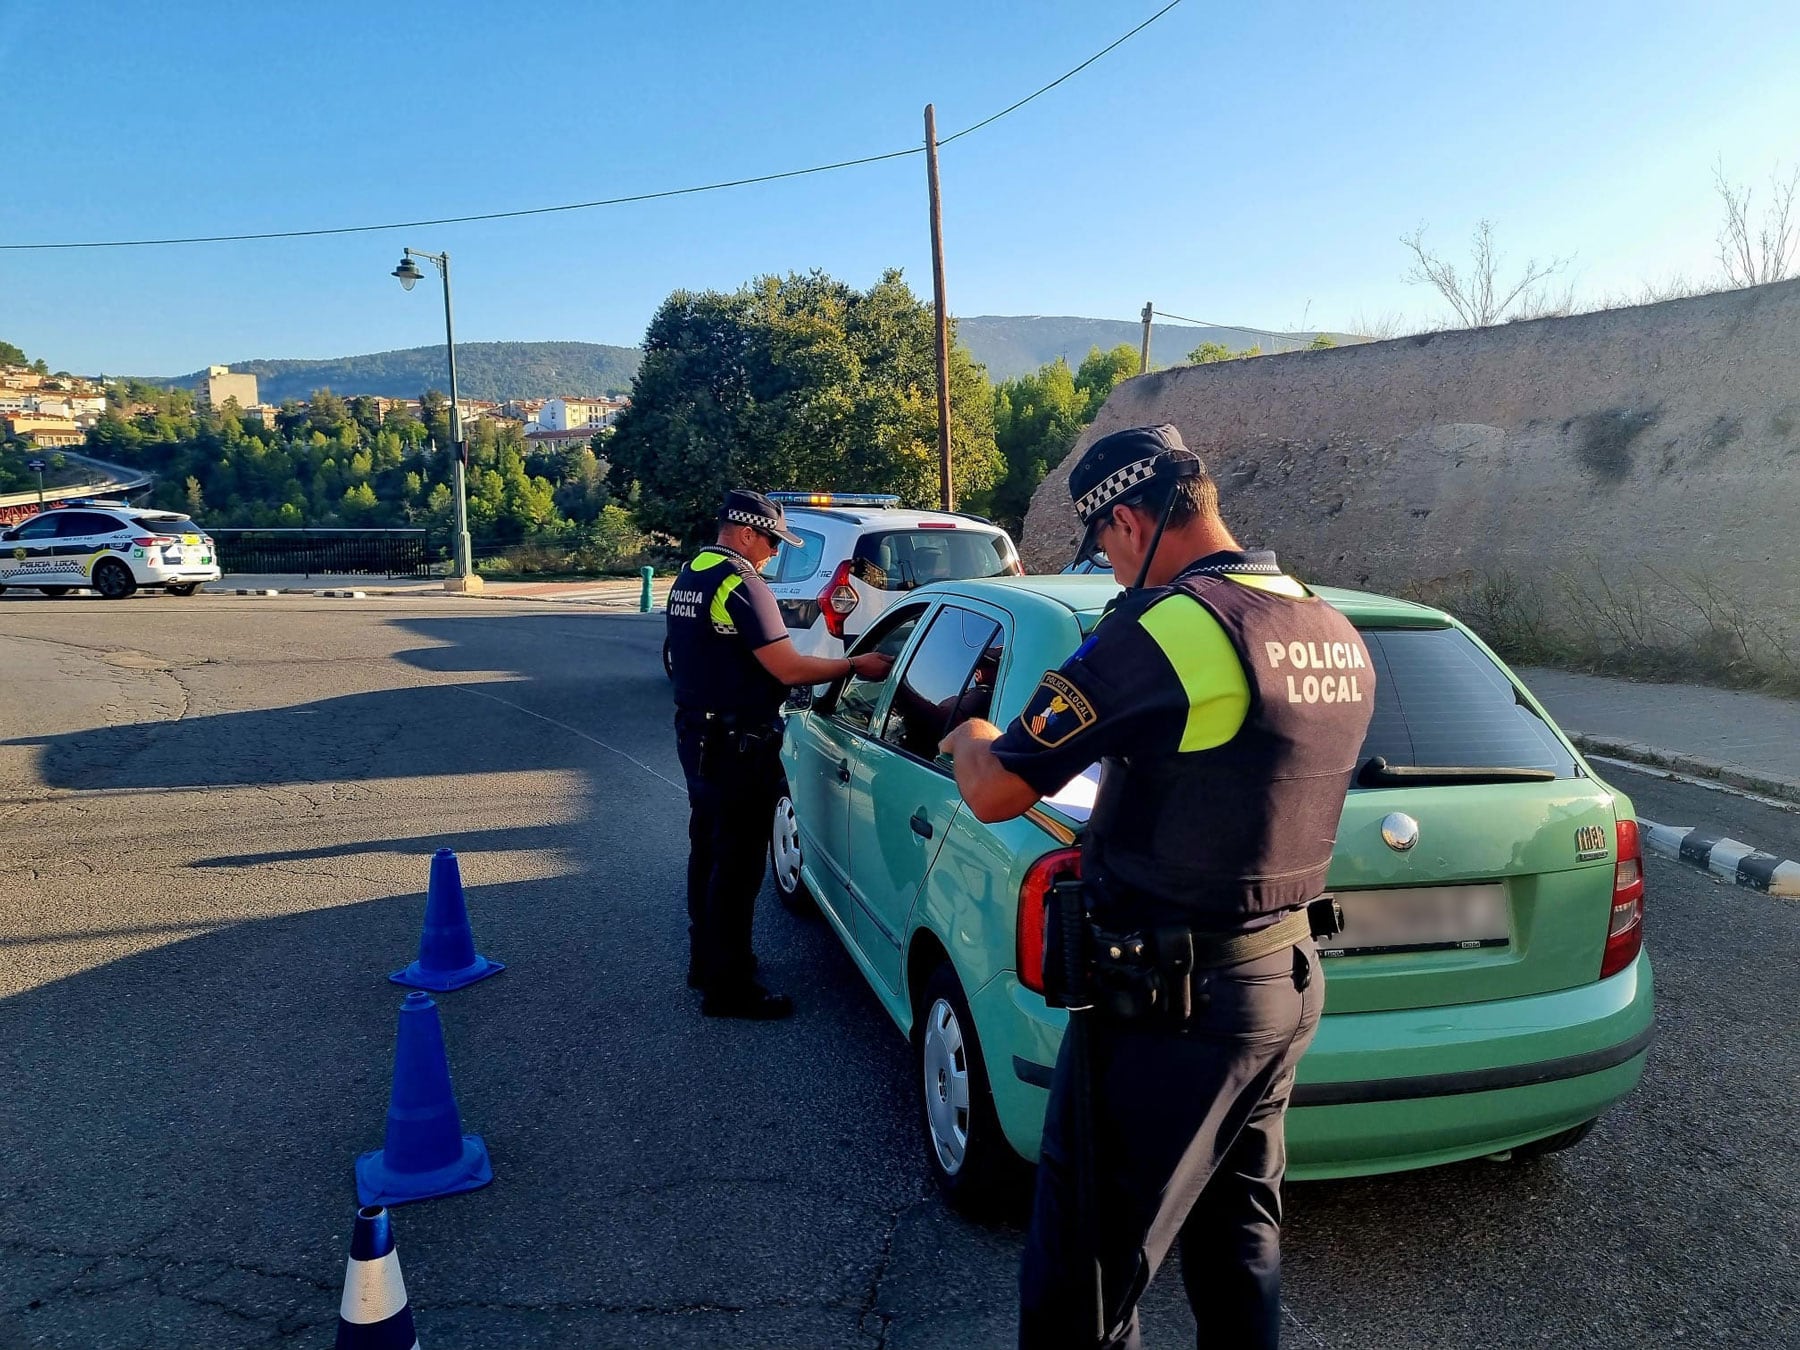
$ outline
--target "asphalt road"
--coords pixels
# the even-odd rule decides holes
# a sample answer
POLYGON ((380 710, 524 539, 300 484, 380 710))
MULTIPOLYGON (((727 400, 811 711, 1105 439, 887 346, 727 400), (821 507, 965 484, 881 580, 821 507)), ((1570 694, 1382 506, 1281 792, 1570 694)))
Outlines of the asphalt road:
MULTIPOLYGON (((443 598, 0 600, 0 1348, 320 1345, 332 1334, 352 1213, 351 1160, 380 1143, 399 990, 384 978, 413 954, 431 850, 459 851, 481 950, 509 963, 505 974, 440 999, 464 1126, 487 1137, 497 1178, 487 1190, 396 1211, 399 1250, 423 1344, 430 1347, 710 1345, 953 1347, 1009 1344, 1020 1229, 965 1223, 938 1204, 917 1155, 908 1054, 827 929, 764 904, 757 938, 770 978, 801 1003, 792 1023, 763 1026, 704 1021, 685 987, 680 885, 684 825, 655 620, 546 606, 443 598)), ((1287 1344, 1303 1347, 1795 1345, 1800 1324, 1800 1164, 1794 1147, 1800 906, 1721 884, 1678 863, 1651 861, 1648 930, 1658 976, 1660 1037, 1643 1087, 1577 1150, 1531 1164, 1482 1164, 1289 1190, 1287 1344)), ((1620 771, 1643 814, 1668 823, 1729 823, 1770 848, 1800 817, 1620 771)), ((1149 1345, 1191 1344, 1192 1326, 1172 1270, 1146 1303, 1149 1345)))

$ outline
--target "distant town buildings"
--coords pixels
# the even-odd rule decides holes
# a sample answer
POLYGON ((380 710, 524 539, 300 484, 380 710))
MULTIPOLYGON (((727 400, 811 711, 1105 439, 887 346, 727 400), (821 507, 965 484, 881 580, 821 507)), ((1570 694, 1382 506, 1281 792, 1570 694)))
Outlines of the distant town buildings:
POLYGON ((256 376, 249 374, 233 374, 227 366, 212 365, 196 386, 196 406, 201 409, 221 409, 227 400, 235 399, 240 409, 249 409, 259 403, 256 376))
POLYGON ((86 429, 70 418, 39 416, 21 413, 4 418, 8 434, 12 438, 29 441, 32 445, 45 448, 61 448, 81 445, 85 439, 86 429))
POLYGON ((609 425, 627 405, 627 401, 608 397, 582 398, 562 396, 548 399, 543 404, 536 420, 538 429, 549 431, 568 431, 586 428, 592 432, 609 425))

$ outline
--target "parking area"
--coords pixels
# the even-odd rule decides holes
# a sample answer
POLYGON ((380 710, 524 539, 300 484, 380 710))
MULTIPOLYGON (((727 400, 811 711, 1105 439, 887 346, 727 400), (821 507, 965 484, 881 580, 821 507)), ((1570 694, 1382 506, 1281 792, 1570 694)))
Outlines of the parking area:
MULTIPOLYGON (((757 939, 771 981, 800 1002, 789 1024, 704 1021, 683 982, 685 809, 660 662, 661 617, 419 594, 350 602, 296 595, 0 605, 0 1291, 0 1346, 132 1347, 320 1344, 334 1325, 352 1214, 354 1155, 380 1145, 400 990, 384 978, 414 953, 431 851, 458 851, 480 949, 509 963, 504 975, 439 999, 464 1126, 487 1137, 496 1179, 486 1190, 395 1211, 399 1254, 425 1346, 985 1346, 1011 1343, 1019 1224, 974 1225, 943 1210, 918 1159, 908 1053, 829 931, 764 900, 757 939)), ((1287 1343, 1303 1347, 1792 1345, 1800 1318, 1800 1158, 1793 1147, 1800 908, 1653 857, 1647 927, 1658 983, 1659 1034, 1643 1087, 1577 1150, 1523 1166, 1494 1162, 1290 1189, 1287 1343)), ((1192 1344, 1190 1317, 1172 1270, 1145 1304, 1148 1345, 1192 1344)), ((1664 814, 1721 810, 1716 794, 1645 781, 1664 814)))

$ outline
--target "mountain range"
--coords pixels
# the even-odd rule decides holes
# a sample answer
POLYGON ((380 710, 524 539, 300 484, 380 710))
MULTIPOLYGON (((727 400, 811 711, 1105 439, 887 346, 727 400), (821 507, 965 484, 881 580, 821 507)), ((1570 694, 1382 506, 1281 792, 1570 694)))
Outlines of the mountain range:
MULTIPOLYGON (((642 356, 639 348, 579 342, 473 342, 457 346, 459 394, 468 399, 501 400, 513 398, 627 393, 642 356)), ((325 387, 344 396, 362 394, 413 398, 428 388, 447 387, 443 348, 436 345, 324 360, 286 359, 232 362, 231 371, 257 375, 259 398, 268 403, 307 398, 315 390, 325 387)), ((1123 343, 1137 348, 1142 338, 1138 322, 1065 316, 973 316, 957 319, 957 337, 996 382, 1027 373, 1060 356, 1074 367, 1096 346, 1104 350, 1123 343)), ((1152 334, 1152 366, 1178 365, 1199 344, 1212 341, 1237 350, 1259 345, 1268 353, 1304 347, 1316 334, 1302 331, 1274 338, 1247 330, 1158 323, 1152 334)), ((192 388, 204 371, 156 379, 157 383, 192 388)), ((1334 333, 1340 343, 1360 340, 1334 333)))

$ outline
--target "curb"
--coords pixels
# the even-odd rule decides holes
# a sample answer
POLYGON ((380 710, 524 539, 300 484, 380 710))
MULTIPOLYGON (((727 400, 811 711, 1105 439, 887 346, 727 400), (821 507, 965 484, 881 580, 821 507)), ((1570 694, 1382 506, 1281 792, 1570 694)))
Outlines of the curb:
POLYGON ((360 590, 325 589, 310 592, 316 596, 335 598, 364 599, 368 598, 368 592, 360 590))
POLYGON ((1569 739, 1585 754, 1597 754, 1673 771, 1786 801, 1800 803, 1800 780, 1772 773, 1754 772, 1703 757, 1639 743, 1569 731, 1569 739))
POLYGON ((1743 842, 1690 827, 1662 825, 1639 817, 1646 847, 1662 856, 1689 863, 1743 887, 1776 896, 1800 898, 1800 861, 1779 858, 1743 842))

